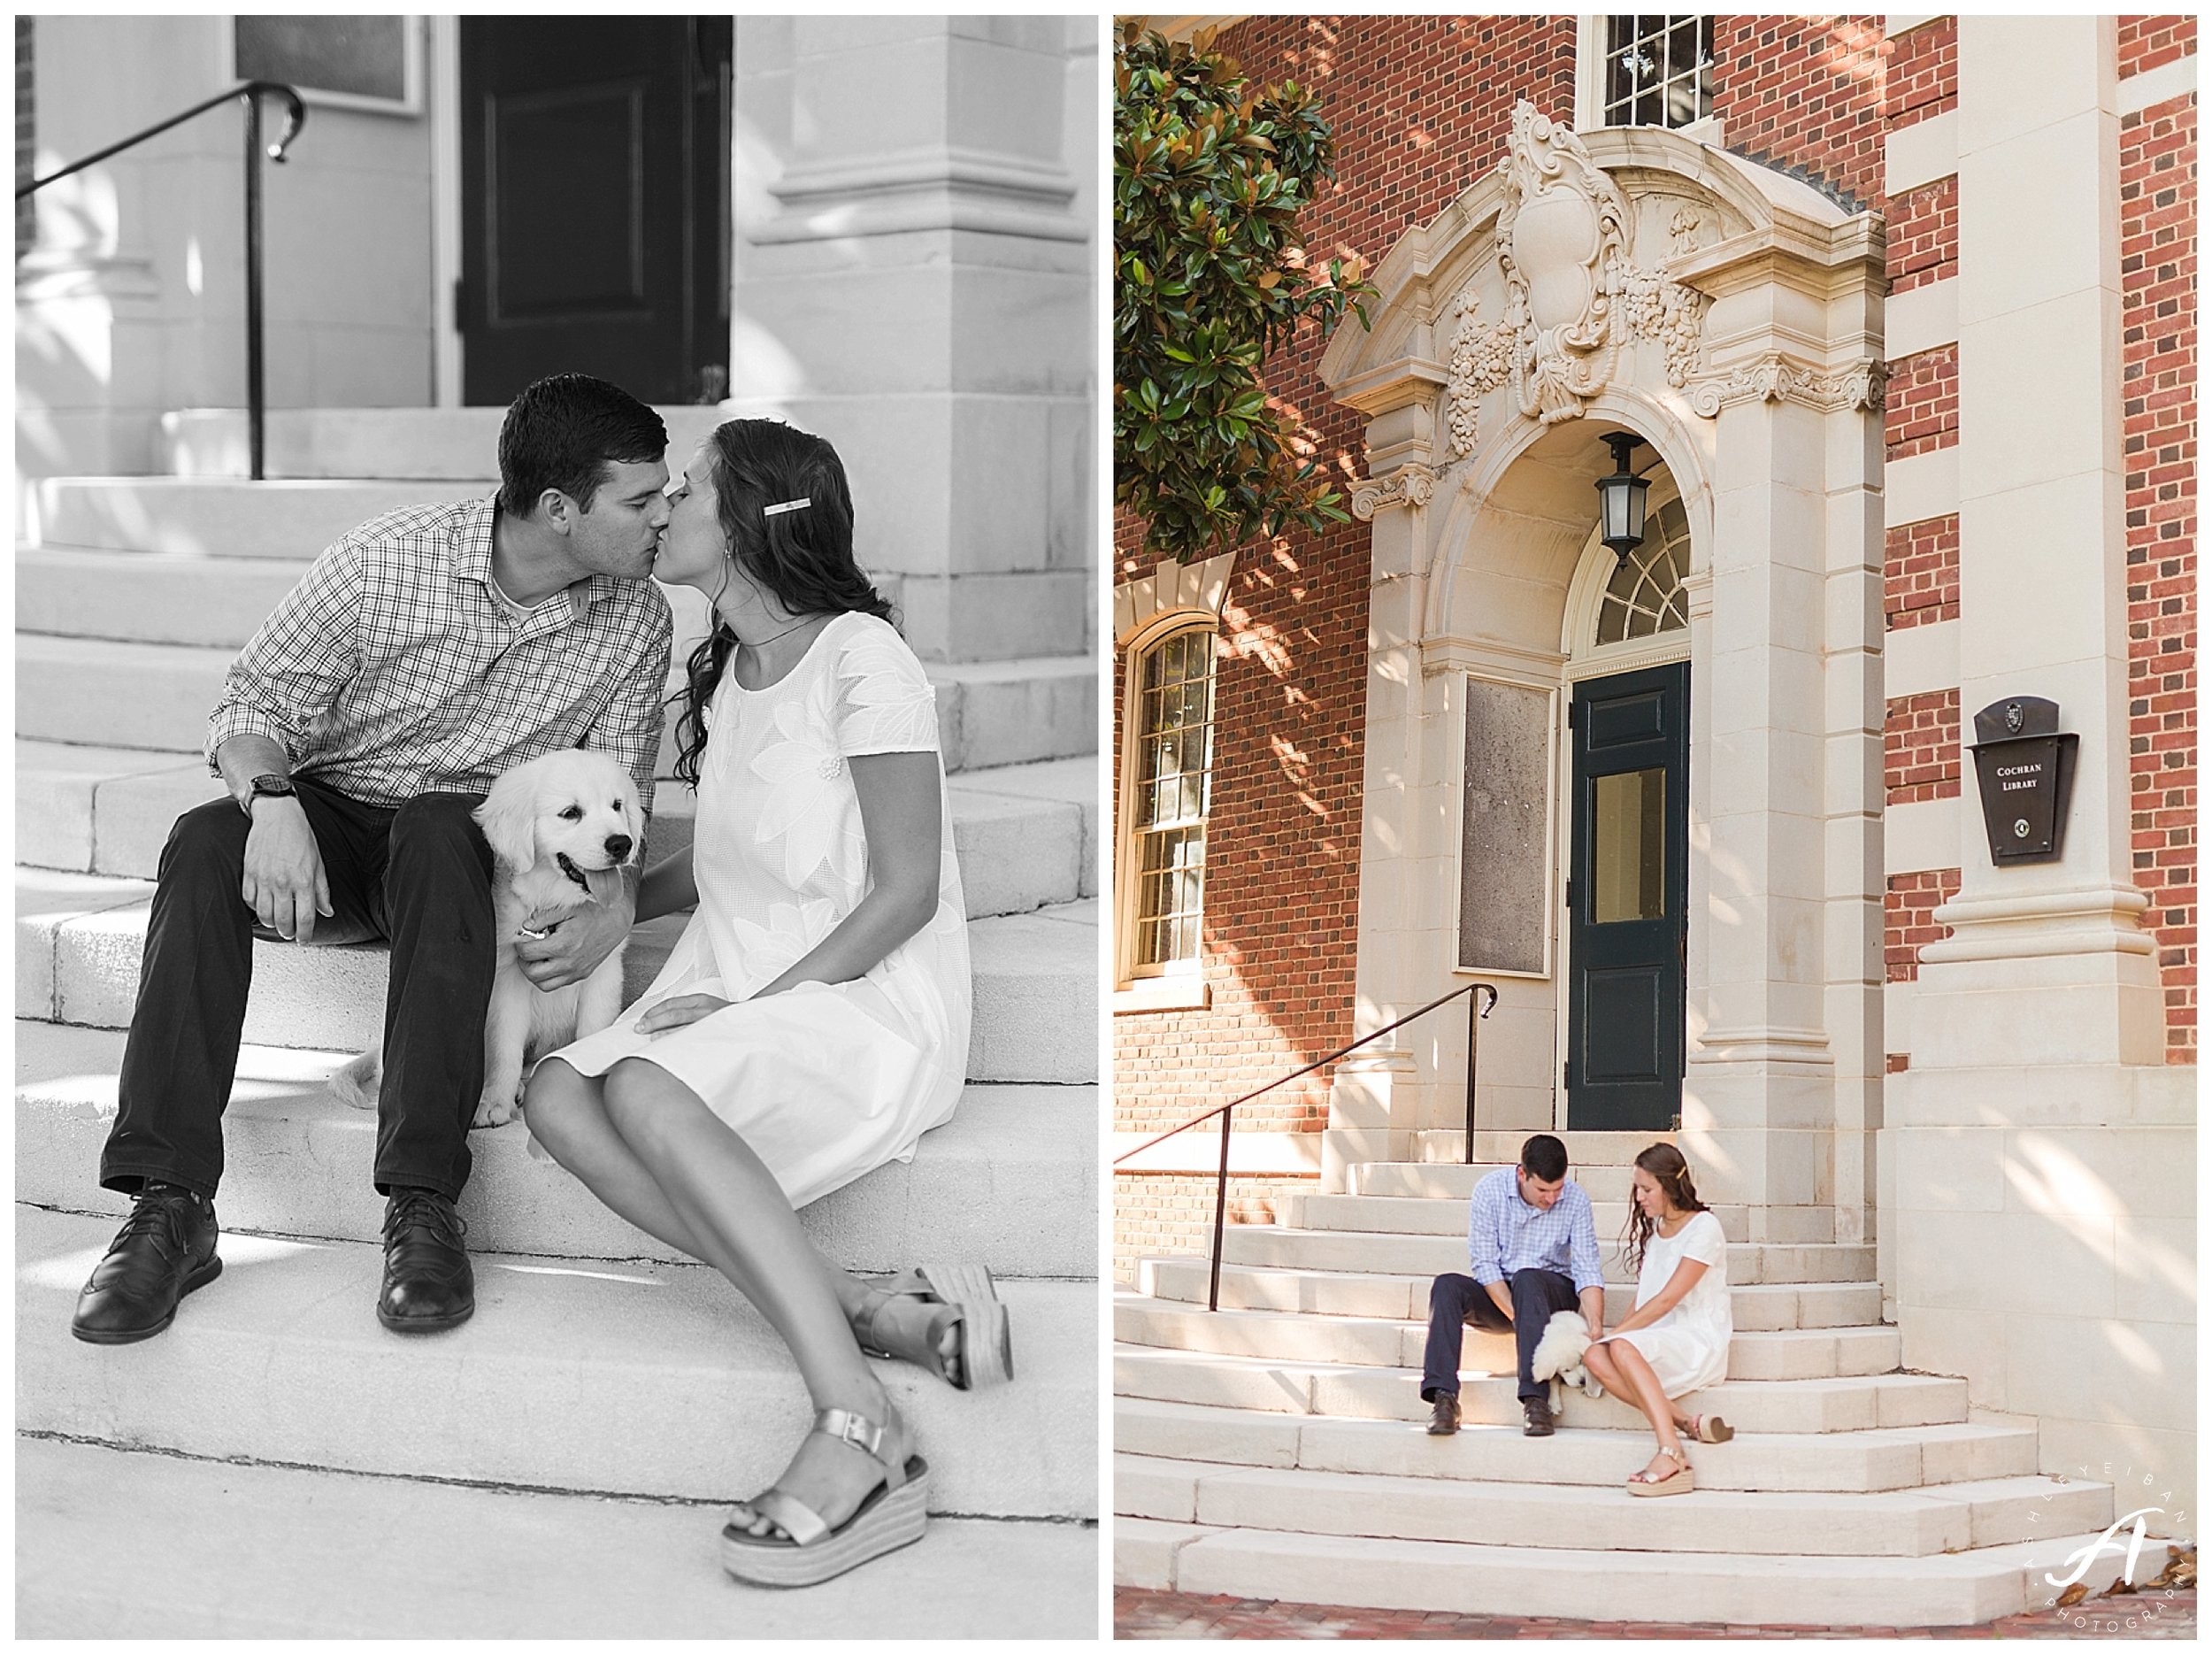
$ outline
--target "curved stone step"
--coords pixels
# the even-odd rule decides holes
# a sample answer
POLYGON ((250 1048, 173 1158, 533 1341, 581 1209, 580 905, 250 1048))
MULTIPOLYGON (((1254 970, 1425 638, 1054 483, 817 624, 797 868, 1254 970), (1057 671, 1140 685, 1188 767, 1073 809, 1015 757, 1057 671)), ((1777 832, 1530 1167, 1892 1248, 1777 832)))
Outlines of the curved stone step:
MULTIPOLYGON (((1245 1266, 1224 1262, 1221 1302, 1224 1309, 1268 1309, 1324 1316, 1375 1317, 1425 1323, 1432 1276, 1245 1266)), ((1737 1335, 1799 1329, 1833 1330, 1839 1337, 1873 1330, 1882 1316, 1879 1284, 1869 1282, 1731 1285, 1732 1311, 1737 1335)), ((1143 1292, 1157 1298, 1202 1305, 1207 1302, 1210 1273, 1210 1259, 1180 1257, 1140 1260, 1137 1281, 1143 1292)), ((1633 1306, 1633 1289, 1624 1284, 1608 1284, 1605 1310, 1609 1323, 1625 1316, 1633 1306)))
POLYGON ((39 480, 33 491, 29 540, 41 546, 209 557, 273 558, 304 562, 371 518, 406 506, 461 500, 489 495, 498 484, 484 480, 382 480, 362 478, 250 481, 236 478, 132 476, 128 477, 56 477, 39 480))
POLYGON ((23 547, 16 556, 17 627, 20 633, 237 650, 296 583, 307 566, 303 560, 23 547))
MULTIPOLYGON (((1337 1194, 1302 1194, 1287 1197, 1278 1207, 1279 1220, 1285 1228, 1466 1237, 1469 1221, 1468 1202, 1449 1198, 1337 1194)), ((1628 1202, 1592 1201, 1594 1227, 1601 1249, 1609 1253, 1617 1249, 1631 1212, 1628 1202)), ((1730 1243, 1747 1243, 1748 1209, 1742 1205, 1717 1205, 1710 1208, 1730 1243)))
POLYGON ((26 1436, 17 1440, 17 1636, 26 1638, 905 1638, 919 1625, 944 1637, 1092 1637, 1097 1624, 1099 1528, 1090 1524, 933 1518, 923 1540, 852 1574, 830 1592, 746 1591, 723 1574, 715 1545, 726 1505, 629 1500, 205 1460, 26 1436), (114 1559, 133 1559, 130 1590, 116 1590, 114 1559))
MULTIPOLYGON (((112 1234, 109 1220, 17 1207, 17 1428, 185 1453, 472 1482, 713 1501, 769 1485, 807 1429, 814 1413, 787 1349, 763 1318, 711 1270, 645 1262, 568 1263, 482 1252, 474 1255, 477 1310, 468 1324, 442 1335, 389 1334, 373 1313, 382 1266, 380 1247, 226 1235, 224 1274, 181 1304, 173 1327, 154 1339, 119 1349, 80 1343, 67 1330, 76 1296, 112 1234)), ((1094 1282, 1008 1282, 1017 1378, 987 1392, 961 1393, 902 1362, 873 1365, 932 1464, 932 1510, 977 1515, 1088 1519, 1098 1511, 1094 1282)))
MULTIPOLYGON (((1649 1458, 1649 1436, 1631 1431, 1566 1430, 1541 1439, 1524 1436, 1519 1425, 1466 1425, 1454 1436, 1432 1438, 1416 1424, 1282 1413, 1117 1397, 1113 1439, 1118 1451, 1180 1459, 1494 1482, 1615 1486, 1649 1458)), ((2032 1428, 1966 1422, 1828 1432, 1741 1434, 1729 1443, 1694 1445, 1691 1451, 1701 1490, 1865 1492, 2031 1474, 2036 1472, 2036 1432, 2032 1428)))
MULTIPOLYGON (((1095 1089, 1088 1086, 977 1085, 967 1088, 954 1120, 924 1135, 911 1164, 890 1164, 802 1210, 809 1234, 835 1264, 863 1273, 890 1273, 932 1256, 975 1259, 1004 1276, 1087 1277, 1096 1268, 1095 1089)), ((227 1229, 371 1243, 380 1238, 383 1203, 370 1183, 377 1118, 338 1103, 321 1084, 345 1055, 254 1046, 244 1048, 224 1128, 227 1166, 217 1209, 227 1229)), ((113 1120, 123 1034, 20 1021, 16 1026, 15 1197, 35 1205, 120 1215, 129 1200, 96 1187, 97 1159, 113 1120)), ((527 1154, 526 1128, 514 1125, 472 1135, 473 1169, 461 1205, 473 1244, 492 1251, 573 1258, 681 1259, 683 1256, 614 1215, 564 1169, 527 1154)))
POLYGON ((1917 1558, 2032 1540, 2049 1533, 2095 1532, 2113 1516, 2111 1486, 2031 1475, 1874 1493, 1750 1493, 1701 1489, 1696 1498, 1639 1499, 1620 1487, 1490 1483, 1207 1465, 1117 1453, 1112 1468, 1115 1513, 1170 1522, 1311 1534, 1584 1551, 1917 1558))
MULTIPOLYGON (((1231 1225, 1225 1233, 1224 1261, 1265 1266, 1427 1275, 1467 1270, 1465 1235, 1428 1235, 1299 1229, 1276 1225, 1231 1225)), ((1729 1247, 1727 1264, 1731 1285, 1874 1281, 1875 1249, 1869 1245, 1742 1243, 1729 1247)), ((1601 1261, 1608 1282, 1628 1281, 1624 1266, 1611 1249, 1601 1249, 1601 1261)))
MULTIPOLYGON (((1275 1413, 1427 1423, 1431 1409, 1420 1397, 1421 1370, 1414 1366, 1382 1366, 1308 1359, 1220 1354, 1121 1343, 1113 1349, 1116 1395, 1275 1413)), ((1965 1422, 1969 1414, 1965 1381, 1924 1374, 1886 1374, 1781 1381, 1725 1380, 1683 1401, 1689 1412, 1719 1414, 1740 1433, 1815 1433, 1965 1422)), ((1463 1367, 1459 1392, 1463 1421, 1518 1427, 1524 1417, 1510 1360, 1498 1367, 1463 1367)), ((1595 1398, 1569 1388, 1558 1419, 1562 1428, 1640 1432, 1647 1429, 1641 1411, 1611 1396, 1595 1398)))
MULTIPOLYGON (((1354 1536, 1306 1536, 1129 1519, 1115 1525, 1116 1583, 1198 1595, 1450 1613, 1596 1618, 1639 1622, 1710 1620, 1724 1613, 1730 1621, 1807 1627, 1976 1625, 2055 1601, 2044 1574, 2069 1571, 2068 1556, 2098 1537, 2093 1534, 2049 1535, 2035 1541, 1949 1555, 1902 1559, 1814 1555, 1757 1557, 1490 1546, 1354 1536)), ((2146 1580, 2163 1566, 2165 1542, 2147 1542, 2137 1574, 2146 1580)))
MULTIPOLYGON (((1097 1079, 1096 904, 1092 900, 973 922, 969 930, 975 1001, 967 1078, 974 1081, 1088 1083, 1097 1079)), ((17 869, 17 1016, 103 1029, 127 1028, 136 995, 151 886, 144 882, 17 869)), ((379 1034, 387 991, 388 954, 381 945, 303 948, 275 942, 256 942, 254 985, 243 1036, 250 1043, 334 1051, 359 1051, 379 1034)), ((684 916, 670 915, 638 927, 625 954, 626 1004, 647 988, 681 930, 684 916)))
MULTIPOLYGON (((223 795, 222 785, 196 757, 18 740, 16 746, 18 860, 26 866, 151 880, 173 820, 185 811, 223 795)), ((1088 757, 964 774, 948 786, 969 918, 1018 912, 1096 895, 1096 759, 1088 757)), ((648 860, 655 860, 692 843, 696 798, 683 784, 664 778, 657 789, 648 860)))
MULTIPOLYGON (((265 416, 265 472, 272 478, 355 478, 482 480, 486 491, 497 485, 497 438, 507 411, 502 406, 439 408, 403 407, 269 410, 265 416)), ((250 467, 247 414, 240 408, 193 408, 165 412, 156 441, 157 463, 178 476, 244 478, 250 467)), ((669 462, 677 468, 726 416, 710 405, 655 405, 669 433, 669 462)))

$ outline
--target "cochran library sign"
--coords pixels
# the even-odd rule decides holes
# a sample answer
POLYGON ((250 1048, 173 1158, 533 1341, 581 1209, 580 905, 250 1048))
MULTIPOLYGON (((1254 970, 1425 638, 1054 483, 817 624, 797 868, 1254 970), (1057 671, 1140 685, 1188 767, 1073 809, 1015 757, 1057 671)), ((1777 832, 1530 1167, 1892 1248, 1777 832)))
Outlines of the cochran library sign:
POLYGON ((2024 697, 1992 704, 1975 714, 1976 743, 1972 747, 1992 861, 1998 866, 2053 861, 2061 857, 2078 735, 2057 731, 2059 706, 2046 698, 2024 697))

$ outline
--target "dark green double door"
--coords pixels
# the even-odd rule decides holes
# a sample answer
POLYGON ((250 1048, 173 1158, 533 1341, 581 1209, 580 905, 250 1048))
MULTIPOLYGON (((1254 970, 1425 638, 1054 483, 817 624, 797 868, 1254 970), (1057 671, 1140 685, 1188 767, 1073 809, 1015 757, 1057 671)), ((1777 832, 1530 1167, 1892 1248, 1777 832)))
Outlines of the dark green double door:
POLYGON ((1571 797, 1568 992, 1567 1124, 1569 1128, 1667 1131, 1678 1122, 1686 1043, 1689 666, 1682 662, 1577 684, 1571 704, 1571 797))

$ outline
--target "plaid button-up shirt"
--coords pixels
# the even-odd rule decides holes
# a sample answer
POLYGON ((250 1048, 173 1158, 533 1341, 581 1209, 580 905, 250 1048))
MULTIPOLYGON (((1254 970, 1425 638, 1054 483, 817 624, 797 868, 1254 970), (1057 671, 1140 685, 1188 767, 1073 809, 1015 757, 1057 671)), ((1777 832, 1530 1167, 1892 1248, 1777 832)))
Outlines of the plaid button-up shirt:
POLYGON ((495 597, 491 584, 495 497, 403 509, 375 518, 327 548, 253 635, 230 669, 204 743, 210 767, 222 743, 244 733, 269 736, 286 748, 294 771, 366 804, 391 809, 424 791, 484 792, 503 771, 548 751, 579 746, 607 753, 629 769, 649 812, 672 628, 669 603, 653 581, 595 575, 557 592, 518 619, 495 597))
POLYGON ((1471 1204, 1469 1245, 1472 1276, 1481 1286, 1508 1279, 1520 1269, 1535 1267, 1571 1275, 1577 1293, 1603 1284, 1593 1210, 1586 1191, 1571 1180, 1565 1182, 1558 1198, 1549 1209, 1540 1209, 1524 1199, 1517 1186, 1517 1168, 1509 1166, 1489 1174, 1477 1183, 1471 1204))

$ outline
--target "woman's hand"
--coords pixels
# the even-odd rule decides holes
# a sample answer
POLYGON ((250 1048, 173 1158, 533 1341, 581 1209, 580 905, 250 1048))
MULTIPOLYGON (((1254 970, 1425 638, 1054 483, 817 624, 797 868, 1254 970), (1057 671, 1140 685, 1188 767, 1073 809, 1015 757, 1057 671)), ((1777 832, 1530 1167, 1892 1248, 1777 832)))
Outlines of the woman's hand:
POLYGON ((709 994, 695 994, 673 997, 653 1007, 641 1017, 634 1027, 637 1032, 651 1035, 689 1025, 730 1005, 733 1002, 709 994))

